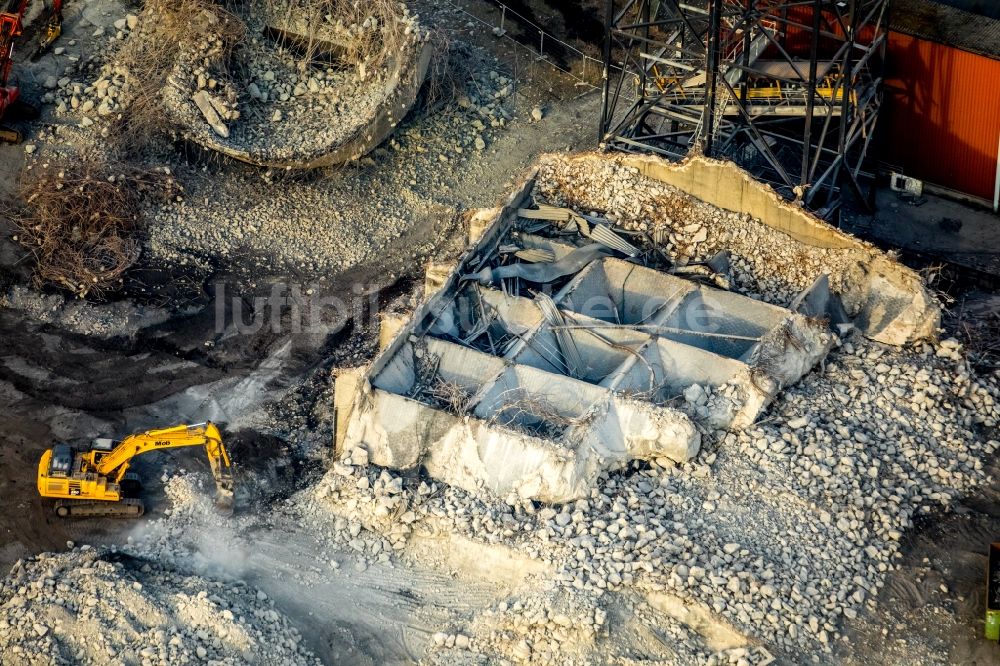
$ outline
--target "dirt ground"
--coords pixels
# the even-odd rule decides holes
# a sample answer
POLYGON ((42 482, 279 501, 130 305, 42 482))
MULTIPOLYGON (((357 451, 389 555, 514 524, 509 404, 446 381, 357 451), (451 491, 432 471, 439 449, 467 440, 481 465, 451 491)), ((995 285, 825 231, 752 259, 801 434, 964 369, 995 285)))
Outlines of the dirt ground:
POLYGON ((856 622, 851 628, 848 641, 838 656, 846 664, 955 664, 986 665, 1000 662, 1000 645, 983 639, 986 588, 985 584, 989 544, 1000 538, 1000 486, 997 480, 1000 467, 994 462, 991 468, 993 483, 957 507, 951 516, 932 515, 922 518, 905 543, 899 569, 893 572, 879 597, 875 611, 856 622))
POLYGON ((853 233, 880 240, 889 246, 920 254, 931 260, 938 259, 996 276, 1000 276, 1000 254, 997 250, 997 231, 998 215, 990 210, 928 194, 916 199, 903 197, 887 188, 881 188, 877 193, 877 212, 871 216, 863 215, 849 216, 845 221, 845 228, 853 233))
MULTIPOLYGON (((433 633, 462 622, 516 594, 527 578, 553 575, 534 559, 465 542, 441 544, 442 535, 421 535, 410 543, 412 554, 426 561, 443 558, 436 567, 396 567, 391 563, 366 561, 348 548, 336 557, 338 567, 351 575, 329 576, 330 563, 317 561, 315 553, 324 550, 313 533, 280 521, 280 507, 287 497, 316 479, 327 465, 329 432, 318 431, 311 451, 289 450, 291 435, 313 430, 330 403, 330 370, 362 364, 374 355, 378 322, 358 323, 321 333, 285 334, 264 330, 248 337, 218 331, 215 288, 224 283, 246 299, 267 291, 272 282, 303 277, 264 271, 249 257, 210 274, 165 274, 145 265, 133 274, 130 313, 159 310, 164 284, 187 280, 183 307, 173 308, 163 320, 113 335, 89 334, 98 324, 69 325, 68 304, 37 300, 35 310, 0 308, 0 570, 39 552, 65 550, 68 542, 118 545, 164 515, 167 505, 162 479, 182 469, 206 471, 198 451, 155 454, 138 464, 150 510, 138 523, 107 520, 60 521, 34 490, 35 467, 42 452, 56 441, 83 443, 96 436, 118 436, 158 424, 215 419, 224 423, 234 459, 246 468, 249 490, 240 500, 244 517, 275 507, 278 517, 240 523, 241 533, 209 535, 219 557, 228 560, 220 573, 245 579, 269 594, 296 623, 315 653, 327 663, 410 664, 423 656, 433 633)), ((1000 536, 1000 467, 993 466, 993 483, 948 515, 924 515, 905 543, 901 564, 868 612, 848 624, 848 636, 835 652, 836 662, 852 664, 999 663, 1000 647, 981 640, 986 547, 1000 536)), ((594 148, 601 96, 524 53, 512 58, 510 46, 442 3, 416 2, 415 7, 439 27, 492 53, 501 70, 517 75, 512 119, 486 151, 412 187, 449 211, 497 204, 541 152, 594 148), (534 106, 544 108, 544 120, 531 120, 534 106)), ((338 293, 352 283, 384 288, 383 301, 412 303, 425 260, 453 255, 461 246, 457 217, 418 223, 379 256, 324 284, 315 298, 338 293), (414 252, 413 245, 436 234, 430 252, 414 252)), ((671 637, 657 633, 666 616, 641 600, 618 594, 609 601, 622 642, 631 646, 617 663, 671 663, 671 637)), ((29 265, 8 221, 0 218, 0 287, 27 283, 29 265)), ((396 163, 378 161, 326 175, 341 189, 397 182, 396 163)), ((97 0, 67 9, 66 39, 86 40, 94 25, 80 25, 81 16, 119 15, 124 7, 113 0, 97 0)), ((11 193, 25 160, 24 147, 0 146, 0 197, 11 193)), ((546 27, 572 23, 564 3, 522 2, 546 27)), ((35 64, 18 63, 28 89, 35 95, 55 64, 45 57, 35 64)), ((479 17, 496 19, 493 3, 468 2, 461 5, 479 17)), ((251 167, 225 162, 215 169, 253 179, 251 167)), ((399 130, 427 128, 428 120, 411 116, 399 130)), ((60 123, 47 115, 38 128, 60 123)), ((593 29, 593 11, 581 25, 593 29)), ((592 33, 581 29, 580 40, 592 40, 592 33)), ((222 309, 231 320, 231 300, 222 309)), ((903 205, 892 216, 908 216, 903 205)), ((121 321, 108 315, 110 328, 121 321)))

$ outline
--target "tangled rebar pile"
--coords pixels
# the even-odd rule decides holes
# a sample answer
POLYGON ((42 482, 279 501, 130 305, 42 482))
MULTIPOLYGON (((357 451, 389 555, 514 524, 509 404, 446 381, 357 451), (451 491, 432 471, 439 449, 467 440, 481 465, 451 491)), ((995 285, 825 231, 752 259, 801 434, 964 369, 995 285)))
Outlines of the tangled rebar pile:
POLYGON ((51 284, 67 289, 79 297, 98 296, 121 283, 122 275, 139 258, 140 244, 137 237, 142 227, 141 204, 146 199, 160 200, 179 197, 184 189, 170 173, 124 168, 101 167, 75 162, 71 164, 54 163, 36 172, 28 172, 20 184, 17 197, 24 205, 9 210, 8 214, 18 229, 17 241, 30 251, 35 260, 34 279, 37 285, 51 284))

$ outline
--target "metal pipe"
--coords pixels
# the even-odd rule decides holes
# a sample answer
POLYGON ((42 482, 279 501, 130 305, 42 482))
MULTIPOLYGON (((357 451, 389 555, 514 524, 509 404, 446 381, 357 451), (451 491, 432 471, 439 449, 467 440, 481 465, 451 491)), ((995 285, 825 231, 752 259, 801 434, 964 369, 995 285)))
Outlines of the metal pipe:
POLYGON ((611 79, 610 64, 612 52, 612 32, 614 25, 614 0, 606 0, 605 7, 605 32, 603 48, 603 75, 601 120, 598 139, 599 143, 604 143, 612 121, 613 106, 610 102, 610 91, 611 79))
MULTIPOLYGON (((816 94, 817 64, 819 36, 822 9, 820 1, 816 0, 813 6, 813 24, 810 47, 809 77, 807 83, 807 94, 803 144, 803 149, 800 185, 804 188, 810 184, 810 175, 809 171, 814 102, 816 94)), ((796 198, 800 200, 805 192, 801 192, 796 198)))
MULTIPOLYGON (((749 21, 745 21, 743 42, 742 47, 743 51, 742 56, 742 64, 745 68, 750 66, 751 35, 753 24, 749 21)), ((748 100, 749 86, 749 77, 744 73, 740 73, 740 101, 745 106, 748 100)), ((746 0, 744 8, 744 20, 752 8, 752 0, 746 0)))
MULTIPOLYGON (((651 19, 650 6, 650 0, 646 0, 641 4, 642 20, 647 26, 643 28, 642 35, 647 42, 650 38, 650 29, 648 25, 651 19)), ((644 65, 641 69, 640 85, 643 92, 645 98, 648 79, 648 70, 644 65)), ((640 58, 643 54, 640 50, 640 58)))
POLYGON ((589 330, 612 329, 624 329, 631 330, 635 329, 657 333, 684 334, 712 338, 736 340, 757 342, 761 340, 761 336, 747 336, 707 332, 653 324, 645 325, 618 324, 608 323, 596 323, 592 324, 554 325, 546 327, 552 330, 589 330))
POLYGON ((709 28, 707 36, 708 44, 708 61, 706 75, 707 97, 703 112, 703 123, 702 136, 695 139, 702 139, 703 152, 707 156, 713 156, 714 141, 716 128, 714 118, 718 101, 717 97, 719 60, 720 51, 722 0, 710 0, 709 10, 709 28))

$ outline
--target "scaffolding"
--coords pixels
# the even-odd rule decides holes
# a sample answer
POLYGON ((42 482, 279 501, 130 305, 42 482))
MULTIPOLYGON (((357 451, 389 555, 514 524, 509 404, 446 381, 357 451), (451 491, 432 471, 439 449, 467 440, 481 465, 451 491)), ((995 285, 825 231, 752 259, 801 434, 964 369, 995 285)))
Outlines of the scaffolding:
POLYGON ((607 0, 601 140, 604 147, 631 152, 652 152, 676 160, 693 151, 732 160, 788 198, 799 201, 828 219, 837 216, 845 183, 866 206, 872 195, 866 164, 880 105, 888 25, 888 0, 607 0))

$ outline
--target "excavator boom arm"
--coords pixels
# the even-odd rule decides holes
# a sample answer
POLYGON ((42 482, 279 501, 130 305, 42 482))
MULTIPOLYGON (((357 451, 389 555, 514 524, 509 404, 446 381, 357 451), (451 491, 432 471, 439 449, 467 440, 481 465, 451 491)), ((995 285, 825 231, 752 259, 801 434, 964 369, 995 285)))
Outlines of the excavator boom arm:
POLYGON ((118 480, 123 476, 133 458, 149 451, 196 446, 204 446, 214 472, 219 468, 227 468, 231 465, 228 454, 222 443, 221 435, 217 427, 211 423, 192 425, 186 425, 134 434, 127 437, 109 452, 92 451, 87 454, 95 472, 118 480))
POLYGON ((202 424, 186 425, 134 434, 126 438, 109 452, 95 449, 83 454, 83 460, 92 471, 117 483, 121 482, 133 458, 149 451, 196 446, 204 446, 216 485, 216 503, 218 508, 227 513, 232 513, 234 497, 234 483, 229 455, 222 442, 221 433, 212 422, 202 424))

